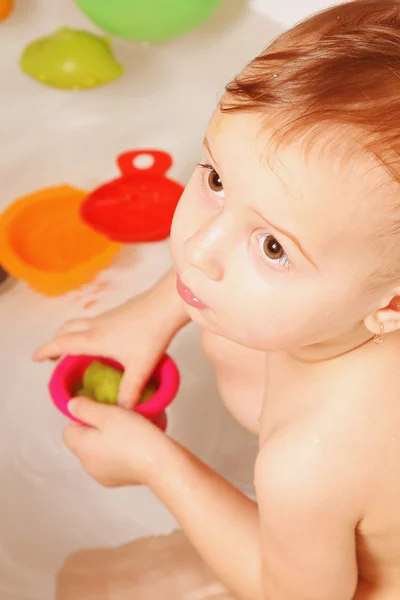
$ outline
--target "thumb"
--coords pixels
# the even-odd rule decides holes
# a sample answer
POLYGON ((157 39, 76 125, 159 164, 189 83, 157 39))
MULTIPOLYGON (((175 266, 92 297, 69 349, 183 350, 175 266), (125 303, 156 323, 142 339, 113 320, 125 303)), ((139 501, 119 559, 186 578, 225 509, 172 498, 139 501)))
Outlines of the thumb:
POLYGON ((119 406, 128 409, 132 409, 139 401, 141 393, 151 375, 154 365, 153 363, 141 364, 138 369, 137 363, 127 366, 120 384, 118 402, 119 406))

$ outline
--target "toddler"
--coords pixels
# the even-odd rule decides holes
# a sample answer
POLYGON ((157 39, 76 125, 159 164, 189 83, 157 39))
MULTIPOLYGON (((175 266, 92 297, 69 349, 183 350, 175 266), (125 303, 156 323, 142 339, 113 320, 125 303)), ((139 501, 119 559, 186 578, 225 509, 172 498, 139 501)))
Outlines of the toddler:
MULTIPOLYGON (((233 597, 243 600, 393 600, 400 598, 400 10, 396 0, 357 0, 320 12, 276 39, 229 84, 210 121, 203 147, 203 155, 178 205, 170 235, 174 268, 151 290, 112 311, 91 320, 69 323, 35 354, 38 361, 68 353, 103 354, 119 360, 127 367, 118 407, 102 406, 85 399, 72 400, 71 412, 94 427, 67 426, 64 440, 92 477, 105 486, 145 484, 169 507, 189 542, 220 583, 207 597, 233 597), (176 332, 191 319, 201 327, 203 348, 214 367, 222 399, 237 420, 260 438, 254 474, 258 502, 253 502, 146 420, 124 409, 133 406, 150 372, 176 332)), ((156 575, 148 580, 150 598, 165 598, 156 575)), ((178 585, 168 598, 200 598, 178 585)), ((183 564, 170 560, 170 577, 178 582, 183 564)))

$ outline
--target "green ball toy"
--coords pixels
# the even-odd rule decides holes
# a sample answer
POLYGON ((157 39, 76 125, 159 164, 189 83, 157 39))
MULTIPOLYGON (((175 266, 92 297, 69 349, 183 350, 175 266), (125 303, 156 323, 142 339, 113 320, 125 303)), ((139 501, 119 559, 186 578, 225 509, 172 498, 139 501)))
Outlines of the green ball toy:
POLYGON ((124 72, 123 67, 114 59, 109 40, 91 33, 80 30, 75 30, 65 27, 50 35, 34 41, 25 48, 20 61, 21 67, 24 72, 40 82, 49 86, 62 89, 89 89, 106 84, 120 77, 124 72))
POLYGON ((103 30, 111 34, 125 39, 142 42, 163 42, 181 35, 198 26, 210 16, 217 8, 223 0, 76 0, 77 4, 90 20, 103 30))
MULTIPOLYGON (((123 376, 122 372, 115 368, 95 360, 90 365, 84 372, 82 383, 78 386, 74 395, 90 398, 100 403, 115 405, 117 404, 120 384, 123 376)), ((138 404, 142 404, 152 397, 158 388, 157 383, 151 379, 145 388, 138 404)))

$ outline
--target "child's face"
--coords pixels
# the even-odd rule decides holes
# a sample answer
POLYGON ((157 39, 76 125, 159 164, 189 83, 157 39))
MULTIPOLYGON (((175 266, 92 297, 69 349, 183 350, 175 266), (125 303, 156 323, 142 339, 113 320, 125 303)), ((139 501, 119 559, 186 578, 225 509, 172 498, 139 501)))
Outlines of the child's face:
POLYGON ((384 260, 384 229, 388 211, 382 179, 382 168, 367 158, 346 158, 345 151, 319 143, 306 158, 297 146, 281 147, 277 153, 267 152, 269 137, 262 130, 262 118, 253 114, 240 113, 222 114, 216 111, 209 125, 202 163, 209 166, 196 168, 176 211, 171 236, 172 252, 178 274, 184 283, 207 308, 202 310, 188 306, 189 315, 204 328, 252 348, 265 350, 294 349, 337 339, 352 332, 379 303, 388 289, 371 287, 371 283, 384 260))

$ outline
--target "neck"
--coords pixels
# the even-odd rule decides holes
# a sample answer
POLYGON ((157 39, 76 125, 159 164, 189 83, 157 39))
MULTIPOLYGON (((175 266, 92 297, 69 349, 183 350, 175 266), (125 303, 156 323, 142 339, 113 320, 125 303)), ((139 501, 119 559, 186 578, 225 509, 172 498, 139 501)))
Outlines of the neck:
POLYGON ((364 324, 360 323, 352 330, 339 337, 293 351, 288 353, 291 357, 299 362, 315 363, 328 361, 350 353, 368 344, 373 344, 374 336, 371 332, 367 330, 364 324))

